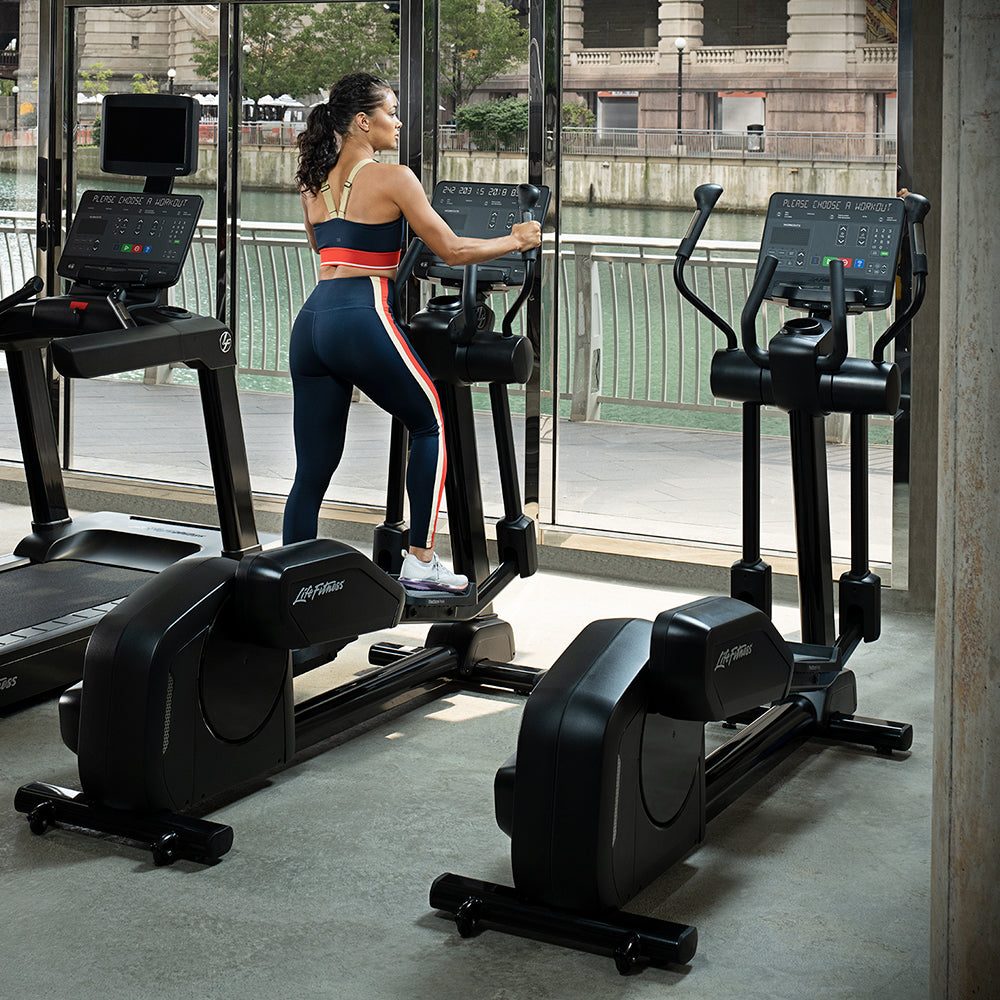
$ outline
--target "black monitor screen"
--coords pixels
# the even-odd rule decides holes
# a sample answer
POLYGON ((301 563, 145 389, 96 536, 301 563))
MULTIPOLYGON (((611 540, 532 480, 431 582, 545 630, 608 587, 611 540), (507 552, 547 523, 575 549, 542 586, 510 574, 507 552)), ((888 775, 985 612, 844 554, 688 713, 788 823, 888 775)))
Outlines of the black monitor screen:
POLYGON ((101 167, 105 172, 138 176, 181 176, 193 172, 197 165, 197 132, 199 109, 193 98, 177 97, 166 95, 109 95, 103 103, 101 127, 101 167))

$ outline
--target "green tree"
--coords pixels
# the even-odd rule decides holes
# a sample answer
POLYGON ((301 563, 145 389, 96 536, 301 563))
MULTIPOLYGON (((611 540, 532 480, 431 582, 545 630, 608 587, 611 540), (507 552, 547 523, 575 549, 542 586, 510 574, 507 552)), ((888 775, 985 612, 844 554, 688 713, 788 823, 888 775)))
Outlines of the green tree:
POLYGON ((473 92, 488 80, 501 74, 527 59, 528 33, 521 28, 514 10, 498 0, 440 0, 440 39, 441 79, 439 84, 442 97, 453 99, 455 109, 465 104, 473 92))
POLYGON ((305 76, 311 87, 302 93, 313 93, 330 88, 340 77, 350 72, 363 71, 387 78, 393 77, 398 69, 399 43, 395 28, 396 15, 379 3, 333 3, 315 12, 302 34, 302 40, 309 57, 305 76))
MULTIPOLYGON (((266 94, 277 95, 294 90, 300 93, 307 93, 299 85, 300 78, 299 65, 303 56, 296 39, 303 25, 301 7, 282 4, 247 4, 243 9, 243 33, 245 56, 243 67, 243 79, 245 95, 256 100, 266 94)), ((199 76, 205 79, 218 80, 218 40, 195 41, 195 53, 191 60, 199 76)))
POLYGON ((141 94, 154 94, 159 92, 159 82, 150 76, 139 73, 135 73, 132 78, 132 89, 134 93, 141 94))
MULTIPOLYGON (((327 89, 344 73, 360 69, 390 76, 398 60, 398 44, 393 25, 394 15, 378 3, 333 3, 317 10, 289 4, 249 4, 244 7, 243 33, 245 53, 243 76, 245 95, 256 100, 266 94, 306 96, 327 89)), ((216 80, 218 69, 218 40, 196 42, 192 62, 200 77, 216 80)))
MULTIPOLYGON (((456 124, 459 129, 466 131, 486 133, 482 138, 476 138, 477 148, 484 148, 490 137, 495 139, 503 146, 511 146, 522 132, 527 130, 529 122, 529 104, 526 98, 508 98, 465 105, 456 111, 456 124)), ((563 104, 561 121, 562 127, 593 127, 596 117, 584 104, 567 102, 563 104)))
POLYGON ((491 139, 499 143, 501 148, 511 146, 519 134, 527 131, 529 107, 527 99, 519 98, 509 98, 464 105, 456 111, 456 125, 459 129, 486 134, 476 138, 477 149, 487 148, 491 139))
POLYGON ((596 123, 596 114, 584 104, 573 102, 568 102, 563 104, 562 113, 562 126, 568 128, 593 128, 596 123))
POLYGON ((81 69, 79 74, 84 92, 92 96, 105 92, 113 72, 101 62, 95 62, 87 69, 81 69))

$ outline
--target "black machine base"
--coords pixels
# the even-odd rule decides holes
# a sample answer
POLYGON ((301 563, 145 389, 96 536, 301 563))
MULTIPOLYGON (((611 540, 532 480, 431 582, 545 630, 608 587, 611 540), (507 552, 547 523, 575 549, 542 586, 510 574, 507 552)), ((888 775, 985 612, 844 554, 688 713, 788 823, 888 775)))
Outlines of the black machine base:
POLYGON ((215 863, 230 850, 233 842, 233 832, 231 827, 202 819, 165 812, 145 813, 129 812, 112 809, 91 802, 80 792, 41 782, 33 782, 19 788, 15 797, 15 810, 26 814, 31 831, 41 836, 50 826, 63 825, 93 833, 114 836, 141 844, 151 850, 154 863, 158 866, 169 865, 180 858, 204 864, 215 863))
POLYGON ((697 949, 697 931, 695 927, 618 911, 605 912, 597 915, 584 915, 526 901, 513 888, 447 873, 435 879, 430 892, 430 905, 454 916, 460 935, 469 937, 486 927, 552 942, 565 946, 612 956, 619 973, 626 975, 646 965, 665 967, 689 964, 697 949))

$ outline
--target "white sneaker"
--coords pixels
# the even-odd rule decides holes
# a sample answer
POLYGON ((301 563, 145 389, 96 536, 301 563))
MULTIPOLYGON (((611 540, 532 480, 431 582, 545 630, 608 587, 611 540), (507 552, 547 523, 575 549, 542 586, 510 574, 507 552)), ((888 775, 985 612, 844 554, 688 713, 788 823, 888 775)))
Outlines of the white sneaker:
POLYGON ((444 566, 435 552, 429 562, 424 562, 415 555, 404 550, 404 559, 399 576, 399 583, 409 590, 436 590, 458 592, 466 590, 470 584, 466 576, 453 573, 444 566))

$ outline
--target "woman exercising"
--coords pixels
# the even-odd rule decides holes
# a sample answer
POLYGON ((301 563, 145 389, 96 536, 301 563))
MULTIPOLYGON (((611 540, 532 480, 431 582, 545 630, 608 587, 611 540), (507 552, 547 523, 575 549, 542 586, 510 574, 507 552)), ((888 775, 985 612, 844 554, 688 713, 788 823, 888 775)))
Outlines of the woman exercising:
POLYGON ((435 529, 445 481, 446 455, 440 404, 431 378, 404 335, 395 314, 394 280, 401 250, 404 220, 433 253, 451 267, 483 262, 541 245, 541 227, 537 220, 515 224, 508 235, 494 239, 460 238, 431 206, 418 179, 406 165, 382 164, 372 158, 378 151, 397 148, 400 128, 397 98, 388 83, 363 72, 345 76, 334 85, 327 102, 314 108, 299 139, 298 181, 310 245, 320 256, 319 281, 293 323, 290 344, 290 368, 293 382, 296 473, 284 512, 283 541, 289 543, 316 537, 320 504, 342 455, 353 385, 406 425, 412 441, 406 479, 410 508, 410 547, 400 571, 400 583, 411 589, 464 591, 469 579, 449 571, 433 552, 435 529))

